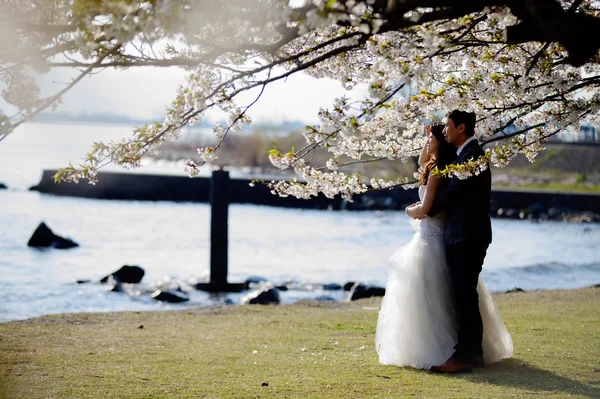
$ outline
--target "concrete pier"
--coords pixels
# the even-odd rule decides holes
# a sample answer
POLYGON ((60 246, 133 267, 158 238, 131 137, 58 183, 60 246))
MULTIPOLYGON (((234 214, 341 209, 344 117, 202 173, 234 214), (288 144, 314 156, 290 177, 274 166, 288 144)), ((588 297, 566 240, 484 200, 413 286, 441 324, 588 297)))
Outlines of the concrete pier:
MULTIPOLYGON (((210 202, 211 177, 200 177, 192 178, 181 176, 110 172, 98 172, 99 181, 96 185, 67 183, 55 184, 53 178, 57 170, 44 170, 40 183, 30 189, 44 193, 85 198, 152 201, 210 202)), ((344 202, 340 197, 329 199, 322 195, 310 200, 304 200, 291 197, 283 198, 272 194, 269 188, 261 184, 250 187, 251 178, 230 178, 229 183, 229 203, 244 203, 271 206, 299 208, 341 210, 339 209, 356 210, 380 209, 403 210, 405 206, 418 200, 417 189, 405 190, 401 188, 372 192, 355 196, 353 203, 344 202)), ((581 193, 556 193, 539 190, 511 190, 493 189, 491 211, 495 212, 498 208, 508 208, 525 209, 537 204, 545 208, 567 208, 573 211, 587 211, 600 213, 600 195, 581 193)))

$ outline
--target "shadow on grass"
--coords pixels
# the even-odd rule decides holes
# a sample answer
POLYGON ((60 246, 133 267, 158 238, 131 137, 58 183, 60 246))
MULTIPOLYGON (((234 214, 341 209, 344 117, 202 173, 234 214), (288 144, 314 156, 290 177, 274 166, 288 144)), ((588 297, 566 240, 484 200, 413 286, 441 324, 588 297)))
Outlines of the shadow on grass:
POLYGON ((534 367, 517 358, 511 358, 498 363, 486 366, 484 369, 477 369, 474 373, 464 376, 471 381, 501 386, 518 388, 531 391, 562 392, 570 394, 584 395, 593 398, 600 398, 600 387, 591 386, 556 374, 552 372, 534 367))

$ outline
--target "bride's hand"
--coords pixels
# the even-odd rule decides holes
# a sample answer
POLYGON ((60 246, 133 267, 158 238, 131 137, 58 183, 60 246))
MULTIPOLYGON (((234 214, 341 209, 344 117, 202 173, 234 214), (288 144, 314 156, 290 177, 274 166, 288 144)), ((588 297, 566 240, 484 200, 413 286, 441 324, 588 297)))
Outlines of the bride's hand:
POLYGON ((422 219, 425 217, 421 215, 420 216, 420 212, 418 212, 418 206, 420 205, 420 201, 409 206, 405 209, 405 212, 410 218, 415 219, 422 219))

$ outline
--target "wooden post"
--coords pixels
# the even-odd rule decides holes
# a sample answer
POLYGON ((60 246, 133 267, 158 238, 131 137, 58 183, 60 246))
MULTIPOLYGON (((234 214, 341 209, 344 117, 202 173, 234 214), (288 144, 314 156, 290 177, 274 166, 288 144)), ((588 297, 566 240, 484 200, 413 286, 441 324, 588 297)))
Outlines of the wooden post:
POLYGON ((228 265, 228 216, 229 194, 229 185, 230 179, 228 171, 220 170, 212 171, 210 194, 211 213, 210 234, 210 284, 216 286, 221 286, 225 287, 227 285, 228 265))
POLYGON ((210 280, 208 283, 202 282, 196 284, 195 289, 211 292, 238 292, 249 289, 245 283, 228 283, 228 208, 231 190, 229 172, 222 170, 216 170, 212 172, 209 198, 211 208, 210 231, 210 280))

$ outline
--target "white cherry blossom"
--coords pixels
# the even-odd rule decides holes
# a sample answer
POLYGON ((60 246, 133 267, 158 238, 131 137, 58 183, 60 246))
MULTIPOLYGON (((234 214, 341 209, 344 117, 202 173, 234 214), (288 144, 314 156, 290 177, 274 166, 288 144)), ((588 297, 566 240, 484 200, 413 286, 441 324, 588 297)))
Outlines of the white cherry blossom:
MULTIPOLYGON (((573 46, 556 35, 551 40, 518 38, 514 27, 532 28, 519 7, 510 8, 486 1, 465 11, 456 7, 459 2, 397 1, 334 1, 312 0, 297 8, 274 0, 194 0, 73 2, 68 0, 41 0, 37 2, 6 0, 0 12, 0 23, 5 27, 0 56, 4 100, 20 109, 15 116, 0 112, 0 141, 20 124, 59 102, 62 94, 88 74, 109 66, 125 68, 149 65, 175 65, 187 70, 186 81, 181 85, 161 121, 133 129, 131 136, 114 143, 96 143, 82 164, 61 169, 56 180, 96 182, 98 169, 110 162, 129 168, 138 168, 145 153, 158 151, 163 142, 177 140, 183 127, 203 121, 207 110, 223 110, 227 118, 214 128, 214 144, 197 150, 203 163, 215 160, 223 139, 250 123, 251 108, 267 85, 297 73, 339 81, 348 92, 366 87, 367 97, 353 102, 343 95, 318 113, 319 122, 304 131, 306 146, 298 149, 273 149, 268 156, 275 167, 295 172, 297 180, 267 183, 275 194, 308 198, 320 194, 350 198, 367 190, 410 186, 414 178, 365 177, 347 170, 354 163, 394 160, 405 162, 419 153, 423 145, 422 125, 455 108, 477 113, 476 138, 487 147, 486 157, 439 171, 442 175, 466 178, 487 168, 489 163, 504 167, 520 153, 533 162, 549 137, 561 131, 578 128, 581 123, 600 123, 600 71, 597 50, 582 61, 573 46), (42 99, 33 77, 34 73, 46 73, 53 67, 77 68, 81 75, 63 91, 42 99), (311 165, 312 152, 325 149, 332 155, 324 165, 311 165), (243 94, 259 92, 250 104, 239 100, 243 94)), ((600 17, 596 1, 555 0, 561 7, 560 18, 600 17)), ((188 160, 185 172, 195 176, 199 166, 188 160)), ((575 32, 581 27, 572 24, 567 30, 575 32)), ((533 34, 545 31, 534 25, 533 34)))

